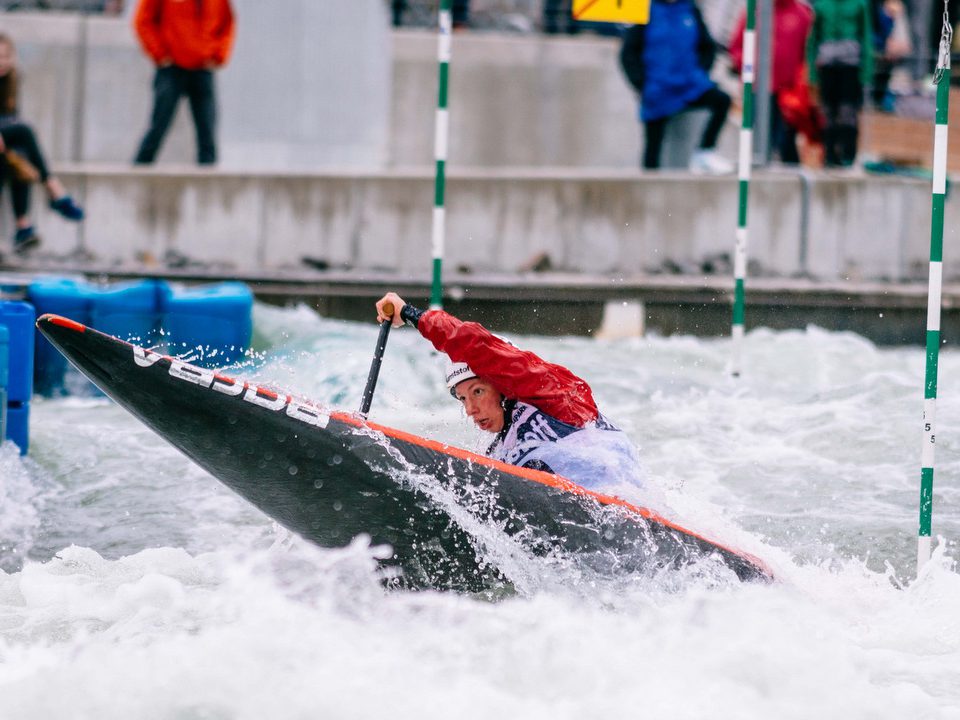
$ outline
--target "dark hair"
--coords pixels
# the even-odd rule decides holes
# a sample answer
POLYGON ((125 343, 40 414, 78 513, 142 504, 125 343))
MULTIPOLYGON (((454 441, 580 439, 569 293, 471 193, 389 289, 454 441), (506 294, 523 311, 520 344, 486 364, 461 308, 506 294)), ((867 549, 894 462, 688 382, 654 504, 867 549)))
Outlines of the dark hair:
MULTIPOLYGON (((12 115, 17 113, 18 79, 17 67, 13 67, 6 75, 0 78, 0 114, 5 115, 12 115)), ((16 48, 11 37, 5 33, 0 32, 0 42, 9 45, 11 49, 16 48)))

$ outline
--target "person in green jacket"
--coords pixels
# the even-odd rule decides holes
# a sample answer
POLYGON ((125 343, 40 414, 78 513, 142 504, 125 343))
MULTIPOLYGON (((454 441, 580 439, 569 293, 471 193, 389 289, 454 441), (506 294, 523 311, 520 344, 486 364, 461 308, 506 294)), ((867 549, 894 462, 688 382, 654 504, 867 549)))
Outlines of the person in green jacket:
POLYGON ((871 8, 868 0, 813 0, 814 20, 808 42, 808 59, 811 84, 817 88, 826 123, 824 131, 825 165, 829 167, 843 167, 852 165, 857 154, 859 112, 863 103, 864 87, 869 84, 873 71, 871 8))

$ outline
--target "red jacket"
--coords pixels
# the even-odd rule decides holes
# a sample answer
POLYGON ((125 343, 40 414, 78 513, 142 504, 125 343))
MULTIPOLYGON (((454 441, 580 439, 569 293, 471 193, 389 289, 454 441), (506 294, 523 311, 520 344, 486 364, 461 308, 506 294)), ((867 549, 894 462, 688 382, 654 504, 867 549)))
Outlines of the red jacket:
MULTIPOLYGON (((775 93, 795 84, 805 60, 807 38, 813 23, 813 11, 810 6, 799 0, 775 0, 773 56, 770 91, 775 93)), ((740 16, 730 41, 729 52, 734 70, 740 71, 742 66, 743 48, 743 33, 746 23, 745 10, 740 16)))
POLYGON ((581 427, 598 419, 598 409, 588 384, 569 370, 556 364, 548 363, 532 352, 520 350, 492 334, 478 323, 464 322, 442 311, 435 310, 424 313, 418 321, 418 330, 438 350, 445 353, 455 362, 466 362, 479 378, 489 382, 506 397, 532 405, 548 415, 570 425, 581 427))
POLYGON ((144 49, 157 65, 167 60, 179 67, 192 70, 224 65, 228 60, 234 39, 235 29, 234 17, 229 0, 141 0, 134 17, 134 27, 144 49))

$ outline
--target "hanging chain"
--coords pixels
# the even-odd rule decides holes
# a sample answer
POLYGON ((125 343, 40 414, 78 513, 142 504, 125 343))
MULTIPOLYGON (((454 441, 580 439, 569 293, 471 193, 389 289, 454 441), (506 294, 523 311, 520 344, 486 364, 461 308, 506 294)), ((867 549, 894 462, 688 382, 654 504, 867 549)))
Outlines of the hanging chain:
POLYGON ((944 0, 943 22, 939 48, 939 53, 937 65, 933 79, 933 84, 938 85, 950 69, 953 29, 950 23, 948 8, 948 0, 944 0))

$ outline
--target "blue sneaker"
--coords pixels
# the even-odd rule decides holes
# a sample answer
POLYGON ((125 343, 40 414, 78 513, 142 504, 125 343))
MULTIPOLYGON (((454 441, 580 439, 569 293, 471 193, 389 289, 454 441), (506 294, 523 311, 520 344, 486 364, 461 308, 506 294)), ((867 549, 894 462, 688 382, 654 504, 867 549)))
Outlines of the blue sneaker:
POLYGON ((72 221, 79 221, 83 219, 84 215, 83 209, 75 203, 71 196, 65 195, 57 199, 50 201, 49 207, 53 210, 65 218, 72 221))
POLYGON ((14 253, 19 255, 27 252, 40 244, 40 239, 32 225, 27 227, 17 229, 14 238, 13 245, 14 253))

